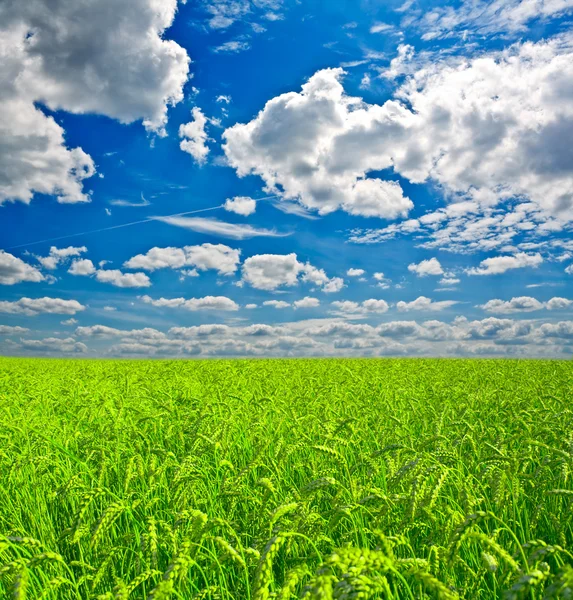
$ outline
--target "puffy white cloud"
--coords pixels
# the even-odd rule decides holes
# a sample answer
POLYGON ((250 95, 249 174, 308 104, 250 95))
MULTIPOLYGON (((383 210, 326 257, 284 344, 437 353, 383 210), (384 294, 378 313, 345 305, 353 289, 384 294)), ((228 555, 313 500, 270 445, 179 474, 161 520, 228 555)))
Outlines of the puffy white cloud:
POLYGON ((573 264, 570 265, 564 269, 565 273, 569 274, 573 274, 573 264))
POLYGON ((229 298, 222 296, 208 296, 201 298, 190 298, 192 299, 178 298, 168 299, 164 298, 154 299, 148 296, 142 296, 141 300, 156 307, 181 308, 191 311, 209 310, 224 311, 235 311, 239 309, 238 304, 229 298))
POLYGON ((433 301, 429 298, 420 295, 416 300, 409 302, 399 301, 396 305, 399 312, 413 311, 440 311, 449 308, 459 302, 455 301, 433 301))
POLYGON ((62 321, 61 322, 62 325, 71 326, 75 325, 79 322, 76 319, 72 318, 62 321))
POLYGON ((346 286, 343 279, 339 277, 335 277, 331 279, 323 286, 322 291, 325 293, 336 293, 342 290, 346 286))
POLYGON ((273 300, 263 301, 263 306, 268 306, 272 307, 276 309, 282 309, 287 308, 291 306, 291 304, 285 301, 273 300))
POLYGON ((519 253, 512 256, 499 256, 486 259, 481 262, 479 268, 472 268, 465 271, 470 275, 493 275, 502 274, 509 270, 530 267, 537 268, 543 261, 542 256, 538 253, 533 254, 519 253))
POLYGON ((97 271, 93 263, 90 259, 78 259, 73 261, 68 271, 71 275, 88 276, 93 274, 97 271))
POLYGON ((494 299, 489 301, 483 305, 478 306, 488 312, 503 314, 508 314, 520 312, 529 312, 539 310, 544 308, 544 304, 532 297, 523 296, 521 297, 514 297, 509 301, 505 301, 498 299, 494 299))
POLYGON ((21 335, 27 333, 29 329, 18 326, 12 326, 0 325, 0 335, 4 336, 8 336, 21 335))
POLYGON ((202 165, 206 162, 209 151, 207 144, 208 138, 205 128, 208 121, 199 107, 193 107, 192 112, 193 120, 179 127, 179 137, 181 138, 180 147, 181 150, 190 154, 198 164, 202 165))
POLYGON ((359 277, 365 274, 365 270, 361 269, 351 268, 347 270, 347 276, 352 277, 359 277))
POLYGON ((408 265, 408 271, 415 273, 419 277, 423 277, 431 275, 436 276, 444 274, 444 271, 440 263, 437 258, 434 257, 430 259, 424 260, 417 264, 415 263, 408 265))
POLYGON ((250 303, 245 305, 245 308, 250 310, 255 309, 259 306, 258 305, 254 303, 250 303))
POLYGON ((149 287, 151 286, 151 282, 148 276, 144 273, 124 273, 119 270, 97 270, 95 274, 97 280, 103 283, 109 283, 116 287, 125 288, 134 288, 149 287))
POLYGON ((440 285, 445 286, 452 286, 456 285, 460 283, 460 279, 457 278, 452 276, 447 276, 445 277, 444 277, 439 281, 440 285))
POLYGON ((52 110, 63 110, 77 114, 100 113, 125 123, 141 119, 148 130, 163 133, 168 104, 175 104, 183 98, 183 87, 188 75, 189 59, 185 50, 172 41, 162 39, 163 33, 173 22, 178 0, 130 0, 119 4, 112 0, 93 2, 77 2, 38 0, 6 0, 0 6, 0 203, 7 200, 30 201, 35 193, 55 194, 60 202, 86 202, 90 198, 82 189, 83 180, 95 173, 93 160, 80 148, 68 149, 62 127, 40 109, 36 103, 42 103, 52 110))
POLYGON ((323 270, 315 267, 309 263, 304 264, 298 261, 296 253, 291 253, 287 255, 268 254, 251 256, 244 261, 242 269, 242 280, 257 289, 272 291, 282 286, 293 286, 298 284, 300 274, 300 280, 306 283, 310 283, 322 287, 322 291, 326 293, 336 292, 344 287, 344 281, 339 277, 329 278, 323 270))
POLYGON ((245 260, 242 269, 242 274, 243 280, 254 288, 271 291, 283 286, 293 286, 297 284, 299 273, 303 270, 304 265, 298 261, 295 252, 287 255, 282 255, 266 254, 251 256, 245 260))
POLYGON ((31 339, 21 339, 18 346, 24 350, 34 352, 64 354, 75 354, 73 353, 83 354, 88 352, 88 348, 85 344, 76 341, 72 336, 64 339, 52 337, 46 338, 37 340, 31 339))
POLYGON ((117 339, 121 342, 108 348, 107 354, 124 354, 176 356, 196 355, 209 356, 339 356, 392 355, 450 356, 467 355, 567 356, 573 336, 573 321, 563 321, 556 323, 545 323, 489 317, 483 320, 469 321, 462 316, 449 323, 437 320, 384 322, 377 326, 353 323, 341 318, 313 319, 273 325, 257 323, 245 326, 215 323, 189 327, 173 327, 166 333, 151 328, 123 330, 101 325, 77 328, 75 335, 99 340, 98 348, 117 339))
POLYGON ((0 284, 5 285, 13 285, 22 282, 39 282, 44 280, 44 277, 40 271, 22 260, 0 249, 0 284))
POLYGON ((296 309, 314 308, 320 305, 319 299, 307 296, 302 299, 298 300, 293 303, 293 307, 296 309))
POLYGON ((49 270, 54 270, 61 264, 67 261, 69 258, 79 256, 87 251, 86 246, 76 247, 71 246, 66 248, 59 248, 52 246, 49 251, 49 255, 45 257, 36 256, 37 259, 43 267, 49 270))
POLYGON ((248 216, 256 212, 256 201, 249 197, 238 196, 231 199, 227 199, 224 205, 225 210, 236 213, 243 216, 248 216))
POLYGON ((290 92, 270 100, 256 118, 246 124, 238 124, 226 130, 224 150, 231 166, 235 168, 240 176, 255 174, 263 178, 268 190, 286 199, 298 199, 306 208, 317 209, 322 215, 340 208, 352 214, 390 218, 404 216, 413 205, 396 182, 364 178, 368 172, 389 167, 390 163, 383 158, 380 162, 373 157, 360 163, 341 160, 339 146, 344 144, 344 152, 353 154, 355 145, 361 144, 364 130, 369 119, 365 109, 358 108, 359 100, 346 95, 339 81, 343 74, 342 69, 327 69, 318 72, 303 85, 300 93, 290 92))
POLYGON ((319 70, 303 87, 302 93, 287 93, 270 100, 256 118, 246 124, 236 125, 225 132, 225 153, 239 175, 256 174, 263 178, 268 190, 325 213, 341 207, 351 213, 387 217, 403 216, 411 206, 396 183, 364 178, 367 174, 390 168, 414 183, 433 181, 443 188, 449 199, 470 199, 483 206, 513 199, 531 201, 545 212, 563 221, 573 219, 573 170, 568 149, 559 144, 573 129, 573 105, 569 83, 573 76, 573 52, 569 37, 562 36, 534 43, 528 42, 468 59, 436 60, 415 71, 397 90, 394 98, 381 105, 372 105, 345 95, 340 81, 341 69, 319 70))
POLYGON ((284 237, 286 234, 280 234, 273 230, 258 228, 245 224, 235 224, 213 219, 194 217, 155 217, 156 220, 175 226, 206 234, 233 239, 240 240, 256 237, 284 237))
POLYGON ((545 303, 546 308, 549 310, 560 310, 568 308, 573 304, 573 301, 565 298, 558 297, 554 297, 545 303))
POLYGON ((331 305, 338 313, 347 314, 358 314, 377 313, 381 314, 387 312, 390 307, 386 301, 379 299, 369 299, 360 303, 352 301, 336 301, 331 303, 331 305))
POLYGON ((512 298, 509 302, 498 299, 491 300, 479 307, 488 312, 500 314, 509 314, 521 312, 530 312, 544 309, 551 310, 562 310, 567 308, 573 304, 573 301, 565 298, 557 297, 552 298, 546 302, 541 302, 534 298, 526 296, 512 298))
POLYGON ((24 297, 17 301, 0 301, 0 313, 17 314, 32 316, 45 313, 50 314, 60 314, 73 315, 86 309, 86 307, 75 300, 66 300, 58 298, 51 298, 47 297, 32 299, 24 297))
POLYGON ((222 275, 230 275, 235 272, 240 261, 240 250, 231 248, 222 244, 207 243, 196 246, 186 246, 182 248, 169 247, 165 248, 154 247, 144 254, 136 255, 124 263, 124 268, 153 271, 164 268, 179 269, 183 267, 192 267, 201 271, 215 270, 222 275))

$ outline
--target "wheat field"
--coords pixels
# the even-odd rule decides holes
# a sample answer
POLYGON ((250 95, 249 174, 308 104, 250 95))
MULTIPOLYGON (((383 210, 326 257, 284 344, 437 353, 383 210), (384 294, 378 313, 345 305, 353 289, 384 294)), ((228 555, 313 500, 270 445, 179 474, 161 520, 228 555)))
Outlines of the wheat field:
POLYGON ((416 598, 573 598, 573 368, 568 361, 541 361, 400 359, 364 360, 77 361, 3 358, 0 363, 0 599, 218 599, 222 600, 416 598))

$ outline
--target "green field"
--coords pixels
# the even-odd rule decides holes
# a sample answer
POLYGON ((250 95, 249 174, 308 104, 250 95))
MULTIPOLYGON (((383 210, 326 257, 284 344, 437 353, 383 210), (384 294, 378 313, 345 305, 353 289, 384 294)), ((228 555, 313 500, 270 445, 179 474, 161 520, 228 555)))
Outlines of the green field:
POLYGON ((204 599, 497 598, 573 598, 573 363, 558 361, 452 360, 389 360, 77 361, 0 358, 0 598, 204 599))

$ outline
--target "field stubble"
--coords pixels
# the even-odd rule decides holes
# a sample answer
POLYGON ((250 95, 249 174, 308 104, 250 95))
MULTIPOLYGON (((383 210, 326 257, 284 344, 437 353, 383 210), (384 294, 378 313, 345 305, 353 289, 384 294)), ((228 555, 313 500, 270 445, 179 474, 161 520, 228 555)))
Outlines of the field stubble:
POLYGON ((382 598, 508 598, 573 598, 572 514, 573 490, 573 364, 557 361, 385 360, 272 360, 130 362, 0 359, 0 599, 165 599, 258 600, 382 598))

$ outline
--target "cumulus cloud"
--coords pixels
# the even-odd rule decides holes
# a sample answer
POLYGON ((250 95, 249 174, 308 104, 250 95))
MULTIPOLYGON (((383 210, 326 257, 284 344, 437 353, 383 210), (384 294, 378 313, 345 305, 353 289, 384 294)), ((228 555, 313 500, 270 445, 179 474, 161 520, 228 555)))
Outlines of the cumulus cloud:
POLYGON ((22 282, 39 282, 45 279, 40 271, 22 260, 0 249, 0 284, 5 285, 13 285, 22 282))
POLYGON ((12 326, 0 325, 0 335, 4 336, 8 336, 21 335, 27 333, 29 329, 18 326, 12 326))
POLYGON ((434 257, 430 259, 424 260, 417 264, 415 263, 408 265, 408 271, 415 273, 419 277, 423 277, 431 275, 436 276, 443 275, 444 271, 440 263, 437 258, 434 257))
POLYGON ((93 263, 90 259, 78 259, 73 261, 67 272, 73 275, 88 276, 93 274, 97 271, 93 263))
POLYGON ((46 270, 54 270, 61 264, 66 262, 69 258, 79 256, 83 253, 87 252, 87 248, 85 246, 79 247, 75 247, 71 246, 66 248, 59 249, 53 245, 50 249, 48 256, 44 257, 38 256, 36 258, 46 270))
POLYGON ((109 283, 115 287, 124 288, 134 288, 149 287, 151 286, 151 282, 148 276, 144 273, 124 273, 119 270, 97 270, 95 276, 97 280, 103 283, 109 283))
POLYGON ((435 182, 445 190, 447 198, 473 200, 483 206, 511 200, 531 201, 546 213, 562 220, 573 219, 573 171, 568 148, 559 144, 573 128, 573 110, 569 82, 573 76, 573 50, 567 35, 533 43, 527 42, 467 59, 433 60, 414 72, 397 90, 394 98, 378 106, 346 95, 340 82, 343 73, 339 68, 320 71, 310 78, 300 93, 292 92, 271 99, 253 121, 233 126, 225 132, 225 153, 238 175, 257 174, 264 180, 268 190, 324 213, 341 207, 349 212, 369 216, 394 217, 406 214, 412 205, 396 183, 366 178, 369 173, 391 168, 412 183, 435 182))
POLYGON ((282 286, 291 287, 299 283, 299 275, 301 281, 321 286, 323 292, 329 293, 338 291, 344 287, 344 281, 339 277, 329 278, 323 270, 315 267, 309 263, 304 264, 298 261, 296 253, 285 255, 267 254, 251 256, 245 260, 242 269, 242 280, 254 288, 263 290, 272 291, 282 286))
POLYGON ((239 309, 239 305, 231 299, 224 296, 208 296, 201 298, 194 298, 188 299, 182 298, 164 299, 166 298, 153 299, 148 296, 142 296, 141 300, 156 307, 181 308, 191 311, 211 310, 218 311, 235 311, 239 309))
POLYGON ((272 307, 276 309, 282 309, 287 308, 291 306, 291 304, 285 301, 273 300, 263 301, 263 306, 268 306, 272 307))
POLYGON ((222 244, 206 243, 198 246, 186 246, 182 248, 171 247, 163 248, 155 247, 150 249, 147 253, 136 255, 124 263, 124 268, 152 271, 165 268, 178 269, 185 267, 192 267, 200 271, 215 270, 221 275, 231 275, 235 272, 240 261, 240 250, 231 248, 222 244))
POLYGON ((86 309, 86 307, 75 300, 66 300, 58 298, 52 298, 46 297, 34 299, 24 297, 17 301, 0 301, 0 313, 15 314, 30 316, 35 316, 39 314, 58 314, 73 315, 86 309))
POLYGON ((314 308, 319 307, 320 303, 319 299, 307 296, 302 299, 298 300, 293 303, 293 307, 296 309, 314 308))
POLYGON ((347 317, 303 320, 273 325, 257 323, 245 326, 214 323, 188 327, 172 327, 167 333, 151 328, 124 330, 101 325, 77 328, 74 334, 87 340, 91 338, 99 340, 98 347, 111 343, 104 352, 110 355, 186 356, 190 355, 213 356, 378 356, 387 355, 442 356, 500 355, 513 356, 568 356, 573 333, 573 321, 546 323, 492 317, 472 321, 460 316, 449 323, 433 319, 421 321, 389 321, 376 326, 348 322, 347 317))
POLYGON ((205 164, 209 151, 207 144, 208 138, 205 128, 208 121, 199 107, 193 107, 192 112, 193 120, 179 127, 179 137, 181 138, 180 147, 181 150, 191 155, 199 165, 205 164))
POLYGON ((457 301, 433 301, 429 298, 422 296, 410 302, 399 301, 396 305, 398 312, 415 311, 439 311, 444 310, 458 303, 457 301))
POLYGON ((224 205, 225 210, 244 216, 248 216, 256 212, 256 202, 253 198, 247 197, 238 196, 231 199, 227 199, 224 205))
POLYGON ((305 208, 316 209, 323 215, 340 208, 352 214, 393 218, 405 215, 413 205, 396 182, 366 177, 368 172, 391 166, 374 160, 351 164, 342 159, 340 146, 344 145, 343 152, 352 154, 367 123, 363 109, 358 108, 359 100, 346 95, 340 82, 343 73, 342 69, 329 69, 318 72, 303 85, 300 93, 290 92, 270 100, 256 118, 246 124, 235 125, 224 132, 224 148, 229 164, 235 168, 239 176, 257 174, 263 179, 269 191, 287 200, 297 199, 305 208))
POLYGON ((381 314, 386 312, 389 310, 389 306, 386 301, 379 299, 369 299, 360 303, 352 301, 335 301, 331 303, 331 305, 337 313, 346 314, 351 314, 364 315, 370 313, 376 313, 381 314))
POLYGON ((18 345, 21 349, 34 353, 61 354, 83 354, 88 352, 88 348, 85 344, 76 341, 72 336, 64 339, 52 337, 41 339, 21 339, 18 345))
POLYGON ((543 261, 542 256, 538 253, 533 254, 519 253, 512 256, 499 256, 486 259, 481 262, 479 268, 470 268, 465 271, 470 275, 493 275, 502 274, 509 270, 528 267, 537 268, 543 261))
POLYGON ((94 161, 80 147, 68 149, 64 137, 64 130, 51 116, 47 116, 37 104, 42 103, 50 109, 82 114, 98 113, 128 123, 141 119, 147 130, 162 134, 167 118, 167 106, 182 101, 184 84, 188 77, 189 59, 185 50, 173 41, 163 39, 163 33, 173 22, 178 0, 136 0, 118 3, 113 0, 102 0, 96 3, 35 0, 24 2, 9 0, 0 4, 0 194, 0 201, 17 200, 28 203, 35 193, 56 195, 59 202, 85 202, 91 200, 83 189, 83 181, 95 173, 94 161))
POLYGON ((483 305, 478 306, 488 312, 500 314, 509 314, 523 312, 530 312, 544 309, 551 310, 560 310, 568 308, 573 302, 565 298, 555 297, 546 302, 541 302, 533 297, 524 296, 520 297, 515 297, 508 301, 504 301, 499 299, 494 299, 489 301, 483 305))
POLYGON ((365 271, 362 269, 351 268, 347 270, 347 276, 352 277, 359 277, 365 274, 365 271))
POLYGON ((255 237, 284 237, 291 234, 282 234, 275 231, 261 228, 256 228, 250 225, 244 224, 234 224, 214 219, 194 217, 153 217, 157 220, 175 226, 201 233, 222 237, 239 240, 247 239, 255 237))

